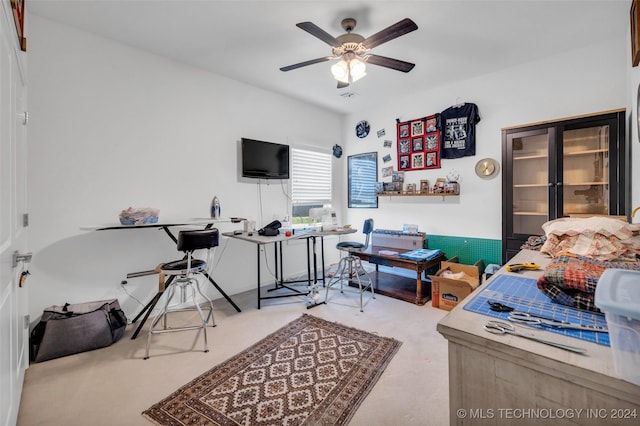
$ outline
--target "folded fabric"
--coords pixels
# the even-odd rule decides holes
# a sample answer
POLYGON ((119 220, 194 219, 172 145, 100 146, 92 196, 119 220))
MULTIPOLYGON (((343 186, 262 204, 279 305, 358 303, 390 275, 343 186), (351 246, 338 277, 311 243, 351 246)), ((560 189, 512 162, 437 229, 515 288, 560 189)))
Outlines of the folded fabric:
POLYGON ((441 254, 441 249, 416 249, 409 252, 406 252, 398 255, 398 257, 410 260, 422 261, 429 260, 433 259, 437 257, 441 254))
POLYGON ((553 301, 560 304, 586 310, 600 312, 594 305, 595 292, 598 281, 603 272, 608 268, 640 270, 640 262, 615 262, 598 260, 582 256, 578 256, 567 253, 563 253, 555 258, 545 269, 543 275, 538 279, 537 286, 543 293, 553 301))
POLYGON ((540 249, 541 253, 555 257, 562 253, 566 252, 605 261, 618 260, 636 260, 640 255, 640 224, 630 224, 623 220, 606 217, 592 217, 590 218, 564 218, 546 222, 542 227, 546 235, 546 240, 540 249))

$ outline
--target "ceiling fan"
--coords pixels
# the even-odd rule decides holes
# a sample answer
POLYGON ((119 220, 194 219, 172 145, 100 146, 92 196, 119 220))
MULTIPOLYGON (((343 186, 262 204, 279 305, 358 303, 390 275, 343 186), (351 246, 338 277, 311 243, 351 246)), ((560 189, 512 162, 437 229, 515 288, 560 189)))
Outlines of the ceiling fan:
POLYGON ((318 63, 339 59, 341 60, 333 65, 331 70, 338 83, 338 88, 348 87, 351 83, 365 76, 366 63, 380 66, 400 71, 407 73, 414 68, 415 64, 383 56, 367 53, 375 47, 418 29, 417 25, 411 19, 406 18, 378 32, 367 38, 353 32, 357 22, 354 18, 347 18, 342 20, 341 24, 346 33, 337 37, 334 37, 311 22, 303 22, 295 25, 331 46, 333 55, 310 60, 280 68, 281 71, 288 71, 318 63))

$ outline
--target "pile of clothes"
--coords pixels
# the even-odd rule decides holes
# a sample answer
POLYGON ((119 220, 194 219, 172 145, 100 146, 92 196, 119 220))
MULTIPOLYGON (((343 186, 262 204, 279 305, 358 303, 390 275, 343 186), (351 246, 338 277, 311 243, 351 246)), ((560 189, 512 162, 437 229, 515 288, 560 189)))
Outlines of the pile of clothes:
POLYGON ((539 289, 554 302, 573 307, 598 312, 594 304, 595 291, 598 280, 604 271, 609 268, 636 270, 640 270, 640 224, 630 224, 623 220, 607 217, 592 217, 583 219, 563 218, 547 222, 543 226, 546 240, 540 249, 541 253, 547 254, 554 259, 545 269, 537 284, 539 289))

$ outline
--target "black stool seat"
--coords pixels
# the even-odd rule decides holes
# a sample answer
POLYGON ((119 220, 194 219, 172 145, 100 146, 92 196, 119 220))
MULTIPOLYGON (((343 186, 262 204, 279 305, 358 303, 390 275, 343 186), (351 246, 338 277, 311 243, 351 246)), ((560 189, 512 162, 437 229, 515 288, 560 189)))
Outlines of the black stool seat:
POLYGON ((166 263, 161 266, 161 271, 167 275, 187 275, 187 273, 199 273, 205 270, 207 266, 205 261, 199 259, 195 259, 191 258, 191 269, 188 269, 188 259, 174 261, 166 263))
POLYGON ((347 241, 343 241, 345 242, 340 242, 336 244, 336 248, 340 250, 357 249, 361 249, 366 246, 365 245, 364 243, 359 242, 347 241))

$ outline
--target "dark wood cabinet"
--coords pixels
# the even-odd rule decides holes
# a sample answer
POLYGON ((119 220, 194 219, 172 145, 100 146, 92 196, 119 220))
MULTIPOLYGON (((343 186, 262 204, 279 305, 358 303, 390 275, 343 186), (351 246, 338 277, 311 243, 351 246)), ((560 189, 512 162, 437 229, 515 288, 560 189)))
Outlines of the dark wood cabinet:
POLYGON ((584 217, 599 215, 629 216, 630 200, 629 148, 625 136, 625 109, 620 109, 596 114, 502 129, 503 199, 503 262, 507 261, 519 251, 522 245, 530 236, 543 235, 542 225, 547 221, 563 217, 584 217))

